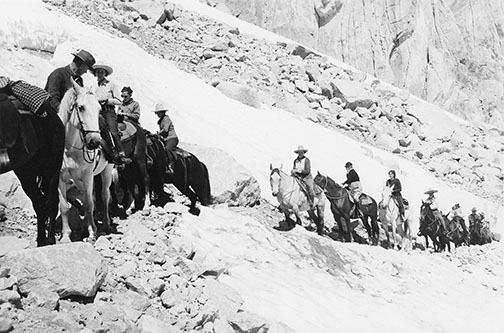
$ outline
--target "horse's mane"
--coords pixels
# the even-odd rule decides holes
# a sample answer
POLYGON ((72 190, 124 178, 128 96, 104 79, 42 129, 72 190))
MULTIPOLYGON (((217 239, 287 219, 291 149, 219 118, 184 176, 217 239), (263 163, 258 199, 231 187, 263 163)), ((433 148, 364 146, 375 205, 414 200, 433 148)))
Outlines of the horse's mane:
POLYGON ((72 107, 77 97, 77 93, 73 87, 69 89, 68 89, 61 101, 60 104, 58 112, 63 123, 66 123, 69 115, 69 111, 72 107))

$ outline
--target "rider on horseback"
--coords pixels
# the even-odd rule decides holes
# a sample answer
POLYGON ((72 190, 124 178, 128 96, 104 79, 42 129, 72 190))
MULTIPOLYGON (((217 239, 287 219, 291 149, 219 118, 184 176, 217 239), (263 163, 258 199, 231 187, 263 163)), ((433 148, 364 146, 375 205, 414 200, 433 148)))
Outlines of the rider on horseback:
POLYGON ((352 162, 348 162, 345 164, 346 172, 346 180, 341 185, 347 185, 347 189, 351 195, 350 197, 354 204, 350 212, 350 216, 353 216, 354 210, 357 209, 358 215, 362 215, 360 205, 360 197, 362 193, 362 187, 359 176, 353 168, 352 162))
POLYGON ((159 126, 159 130, 157 134, 161 137, 164 142, 167 160, 167 173, 172 174, 174 173, 175 157, 174 149, 178 146, 179 140, 174 128, 173 122, 170 118, 166 113, 169 109, 162 103, 158 103, 153 111, 159 118, 157 123, 159 126))
POLYGON ((428 195, 428 197, 425 201, 425 203, 429 205, 433 213, 435 218, 440 222, 442 226, 444 231, 446 231, 446 226, 444 218, 442 215, 441 211, 439 209, 437 199, 434 195, 434 193, 438 192, 438 191, 434 189, 430 189, 427 191, 423 193, 428 195))
POLYGON ((298 154, 298 157, 294 160, 293 164, 293 168, 291 174, 298 179, 299 179, 304 188, 303 189, 307 195, 310 206, 313 210, 314 204, 314 187, 313 178, 311 174, 311 167, 310 160, 304 155, 308 150, 303 147, 304 146, 299 146, 294 152, 298 154))
POLYGON ((104 148, 110 156, 113 156, 113 159, 117 166, 121 167, 132 162, 130 158, 126 157, 119 134, 118 127, 117 116, 115 110, 115 106, 121 104, 117 87, 113 82, 109 81, 106 77, 112 74, 113 70, 110 66, 104 65, 94 65, 92 68, 93 73, 97 78, 97 84, 94 88, 94 92, 102 108, 100 114, 103 118, 108 128, 108 132, 105 128, 105 124, 100 120, 100 128, 102 137, 106 143, 104 148))
POLYGON ((459 228, 461 227, 465 237, 469 236, 468 235, 468 232, 464 219, 462 215, 462 211, 459 203, 456 203, 452 208, 447 217, 448 217, 449 220, 453 220, 456 224, 457 223, 459 228))
POLYGON ((392 192, 392 196, 396 203, 399 210, 400 216, 403 222, 404 220, 404 213, 405 213, 401 191, 402 191, 402 186, 400 181, 397 177, 396 179, 396 174, 395 170, 391 170, 388 172, 389 178, 386 182, 386 186, 390 187, 393 186, 392 192))

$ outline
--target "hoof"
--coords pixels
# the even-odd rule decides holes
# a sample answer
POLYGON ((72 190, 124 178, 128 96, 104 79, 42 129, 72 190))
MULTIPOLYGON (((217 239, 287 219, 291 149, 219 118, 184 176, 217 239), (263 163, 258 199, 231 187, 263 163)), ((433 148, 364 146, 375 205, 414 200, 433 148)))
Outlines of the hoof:
POLYGON ((59 242, 60 243, 64 244, 69 243, 71 242, 70 237, 69 235, 66 235, 62 236, 62 237, 59 242))
POLYGON ((199 216, 200 214, 200 209, 195 207, 189 209, 189 213, 194 214, 192 215, 199 216))

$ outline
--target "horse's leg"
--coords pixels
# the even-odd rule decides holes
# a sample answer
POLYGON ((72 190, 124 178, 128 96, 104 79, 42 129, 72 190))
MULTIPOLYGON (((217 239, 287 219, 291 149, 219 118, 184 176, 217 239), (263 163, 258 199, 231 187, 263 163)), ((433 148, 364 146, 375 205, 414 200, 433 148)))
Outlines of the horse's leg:
POLYGON ((317 232, 319 235, 323 235, 324 231, 324 210, 325 206, 323 205, 318 205, 316 206, 317 214, 317 232))
POLYGON ((30 199, 35 212, 37 216, 37 246, 42 246, 47 245, 46 227, 47 215, 46 207, 45 207, 43 195, 40 190, 37 183, 36 175, 25 168, 21 170, 15 170, 15 173, 18 178, 25 193, 30 199))
MULTIPOLYGON (((97 230, 94 219, 94 205, 93 194, 94 180, 93 175, 90 171, 84 174, 82 181, 83 187, 82 191, 84 195, 85 218, 88 231, 89 235, 88 240, 92 242, 96 241, 96 232, 97 230)), ((104 222, 107 217, 109 216, 105 216, 105 207, 103 207, 104 210, 103 217, 104 222)), ((108 214, 108 207, 107 212, 108 214)))
POLYGON ((70 238, 71 234, 71 230, 68 221, 68 213, 70 208, 70 204, 67 198, 67 187, 66 180, 60 178, 59 187, 59 207, 61 215, 62 221, 62 236, 60 242, 63 243, 68 243, 72 240, 70 238))
POLYGON ((344 213, 344 217, 343 217, 346 224, 346 231, 345 240, 348 242, 353 242, 353 239, 351 223, 350 217, 348 213, 344 213))
POLYGON ((48 169, 44 176, 42 178, 42 186, 45 198, 45 202, 46 218, 48 223, 47 228, 47 244, 56 244, 55 233, 55 223, 58 211, 58 197, 59 173, 59 169, 55 170, 48 169))
POLYGON ((101 193, 103 205, 103 214, 102 219, 104 232, 108 234, 113 231, 110 224, 109 203, 110 205, 110 186, 112 182, 112 168, 113 168, 112 164, 107 164, 107 165, 101 174, 102 184, 102 189, 101 193))
POLYGON ((319 217, 316 215, 314 210, 310 210, 306 211, 308 212, 310 219, 314 224, 315 222, 317 234, 322 235, 323 233, 323 225, 321 228, 321 224, 319 220, 319 217))
POLYGON ((377 245, 379 241, 379 228, 377 220, 377 213, 372 214, 370 217, 371 217, 372 235, 373 245, 377 245))
POLYGON ((387 240, 387 248, 390 248, 390 235, 388 229, 388 225, 382 221, 381 226, 382 224, 382 229, 384 230, 387 240))
POLYGON ((397 216, 392 222, 392 239, 393 243, 392 247, 395 251, 397 249, 396 234, 397 229, 397 225, 396 225, 398 218, 399 220, 399 215, 397 215, 397 216))
POLYGON ((372 232, 371 227, 368 220, 370 216, 363 212, 362 221, 366 230, 370 241, 372 240, 372 232))
POLYGON ((296 218, 296 224, 302 226, 302 224, 300 216, 300 211, 298 207, 293 207, 293 211, 296 218))

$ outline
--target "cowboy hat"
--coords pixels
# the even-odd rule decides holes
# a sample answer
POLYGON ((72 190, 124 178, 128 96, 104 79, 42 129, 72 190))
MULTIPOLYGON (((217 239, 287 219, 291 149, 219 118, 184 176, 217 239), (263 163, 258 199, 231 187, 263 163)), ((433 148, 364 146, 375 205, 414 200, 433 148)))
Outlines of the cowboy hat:
POLYGON ((74 56, 80 59, 91 68, 92 68, 95 63, 95 60, 93 56, 87 51, 83 49, 78 50, 78 51, 71 53, 74 56))
POLYGON ((92 66, 93 72, 94 73, 97 71, 95 70, 101 69, 105 71, 106 72, 106 76, 110 75, 114 72, 113 71, 112 67, 111 67, 107 65, 101 64, 97 64, 92 66))
POLYGON ((451 208, 454 209, 460 208, 460 204, 458 203, 457 203, 451 208))
POLYGON ((423 193, 426 194, 430 194, 428 195, 435 193, 439 191, 435 189, 430 189, 425 192, 423 193))
POLYGON ((294 151, 295 153, 302 152, 306 153, 308 150, 306 149, 301 145, 295 150, 294 151))
POLYGON ((168 107, 163 103, 161 102, 156 104, 154 110, 152 112, 156 113, 157 112, 163 112, 168 111, 168 107))

